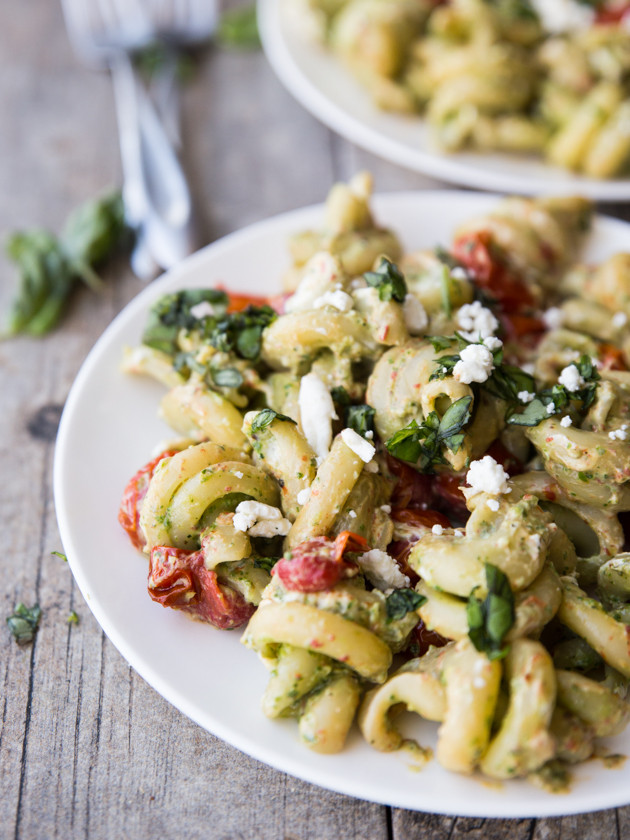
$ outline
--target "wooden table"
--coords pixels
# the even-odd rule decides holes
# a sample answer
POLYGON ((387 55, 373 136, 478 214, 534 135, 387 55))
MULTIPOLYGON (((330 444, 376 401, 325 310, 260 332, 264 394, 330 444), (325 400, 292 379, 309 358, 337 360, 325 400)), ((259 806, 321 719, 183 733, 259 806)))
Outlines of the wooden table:
MULTIPOLYGON (((108 274, 107 292, 98 300, 86 292, 77 295, 62 328, 43 341, 17 340, 0 343, 0 438, 2 473, 0 514, 6 541, 1 556, 0 613, 8 616, 16 602, 40 603, 45 614, 34 644, 19 648, 5 629, 0 631, 0 837, 24 840, 62 838, 169 838, 239 840, 358 840, 472 838, 617 840, 630 836, 630 808, 560 819, 510 820, 455 819, 387 808, 335 794, 297 780, 256 762, 200 729, 163 700, 137 676, 108 641, 76 589, 68 566, 50 552, 62 549, 56 526, 51 486, 53 452, 57 421, 73 378, 96 337, 143 285, 122 263, 108 274), (78 612, 80 625, 67 624, 70 611, 78 612)), ((213 50, 183 94, 189 165, 205 217, 208 240, 275 213, 322 200, 329 184, 365 167, 373 171, 378 191, 426 187, 432 182, 375 159, 340 139, 310 117, 278 84, 261 53, 238 53, 213 50)), ((58 229, 71 207, 121 179, 109 78, 81 68, 70 51, 57 2, 53 0, 3 0, 0 17, 0 232, 34 224, 58 229)), ((0 304, 5 312, 13 284, 13 269, 1 262, 0 304)))

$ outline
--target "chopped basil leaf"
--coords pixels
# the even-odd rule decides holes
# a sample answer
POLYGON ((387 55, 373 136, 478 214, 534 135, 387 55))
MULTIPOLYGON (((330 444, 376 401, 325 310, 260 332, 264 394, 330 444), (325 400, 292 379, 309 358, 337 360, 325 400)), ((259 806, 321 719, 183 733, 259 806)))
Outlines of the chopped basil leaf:
POLYGON ((441 419, 436 412, 431 412, 421 425, 414 420, 410 424, 393 435, 385 444, 390 454, 400 459, 417 465, 421 471, 429 471, 436 465, 446 463, 441 451, 442 444, 455 453, 460 449, 464 439, 461 431, 470 418, 471 396, 465 396, 454 402, 447 410, 441 419))
POLYGON ((408 613, 416 610, 426 602, 426 597, 412 589, 397 589, 386 597, 386 606, 387 620, 392 621, 404 618, 408 613))
POLYGON ((404 302, 407 292, 407 285, 404 276, 397 266, 385 257, 382 257, 379 267, 375 271, 367 272, 363 275, 368 285, 378 289, 380 300, 385 301, 394 300, 401 303, 404 302))
POLYGON ((365 403, 364 405, 350 406, 346 413, 346 425, 362 436, 366 438, 366 432, 375 432, 374 423, 375 409, 365 403))
POLYGON ((513 625, 515 618, 514 597, 507 576, 496 566, 486 563, 485 571, 488 594, 482 602, 473 592, 468 599, 466 612, 469 631, 468 635, 477 650, 486 653, 490 660, 503 658, 509 650, 504 644, 505 637, 513 625))
POLYGON ((330 390, 331 397, 333 401, 337 406, 344 407, 349 407, 351 404, 351 400, 349 395, 347 391, 344 387, 340 386, 335 386, 330 390))
POLYGON ((70 624, 79 624, 80 620, 78 615, 74 610, 72 611, 71 611, 68 617, 67 622, 70 624))
POLYGON ((432 345, 434 350, 437 352, 450 348, 453 342, 454 338, 447 336, 426 336, 426 338, 432 345))
POLYGON ((217 309, 217 317, 223 317, 228 304, 228 298, 225 292, 212 289, 187 289, 162 296, 151 308, 142 341, 146 345, 173 356, 178 352, 177 337, 181 329, 189 330, 200 327, 202 323, 215 318, 203 319, 203 322, 191 314, 191 309, 200 303, 205 302, 217 309))
POLYGON ((271 570, 276 563, 279 558, 271 557, 256 557, 254 560, 254 567, 259 568, 271 573, 271 570))
POLYGON ((64 553, 57 551, 52 551, 51 554, 60 558, 65 562, 69 562, 67 557, 64 553))
POLYGON ((295 424, 295 421, 291 418, 285 415, 281 414, 270 408, 265 408, 260 411, 254 419, 251 425, 251 432, 256 432, 261 431, 270 426, 273 421, 276 420, 286 421, 295 424))
POLYGON ((37 630, 42 612, 38 604, 29 609, 21 602, 16 606, 13 614, 6 619, 9 628, 14 637, 19 644, 24 644, 32 641, 37 630))
POLYGON ((250 305, 244 311, 229 314, 211 326, 204 336, 216 349, 225 352, 234 352, 242 358, 254 361, 258 359, 261 350, 263 330, 277 318, 277 314, 268 304, 259 307, 250 305))
POLYGON ((237 388, 244 383, 243 376, 236 368, 224 368, 220 369, 211 369, 211 374, 214 384, 219 387, 232 388, 237 388))

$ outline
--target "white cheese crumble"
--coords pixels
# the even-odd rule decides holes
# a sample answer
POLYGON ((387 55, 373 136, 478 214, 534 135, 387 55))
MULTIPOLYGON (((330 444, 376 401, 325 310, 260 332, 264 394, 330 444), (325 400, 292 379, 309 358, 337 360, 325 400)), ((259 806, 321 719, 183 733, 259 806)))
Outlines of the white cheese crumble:
POLYGON ((626 430, 622 427, 621 429, 609 431, 608 435, 609 439, 614 440, 618 440, 625 441, 627 438, 627 434, 626 430))
POLYGON ((407 294, 403 304, 403 316, 408 332, 412 335, 420 334, 424 332, 428 326, 429 320, 426 310, 418 298, 411 294, 407 294))
POLYGON ((439 536, 443 535, 444 530, 443 526, 437 523, 433 525, 431 530, 433 535, 439 536))
POLYGON ((527 404, 531 402, 535 398, 536 394, 524 390, 517 393, 517 397, 521 403, 527 404))
POLYGON ((373 440, 374 434, 375 433, 371 430, 367 430, 364 435, 366 439, 371 440, 369 441, 373 440))
POLYGON ((333 291, 328 291, 314 300, 313 307, 316 309, 322 308, 326 306, 330 306, 342 312, 348 312, 353 308, 354 304, 353 298, 348 294, 340 289, 336 289, 333 291))
POLYGON ((454 534, 454 536, 460 538, 465 536, 465 532, 463 530, 459 529, 455 529, 454 534))
POLYGON ((286 535, 292 524, 283 516, 281 511, 276 507, 253 501, 242 501, 237 505, 233 520, 234 529, 245 532, 254 537, 272 537, 278 535, 286 535))
POLYGON ((305 487, 296 494, 296 500, 299 505, 304 505, 309 499, 311 495, 311 487, 305 487))
POLYGON ((468 280, 468 274, 464 267, 460 266, 455 266, 450 272, 452 278, 459 280, 468 280))
POLYGON ((495 499, 488 499, 486 503, 487 506, 491 511, 496 512, 498 511, 500 507, 500 503, 495 499))
POLYGON ((494 368, 494 360, 492 354, 489 349, 481 345, 475 344, 471 344, 461 350, 460 355, 460 359, 455 365, 453 369, 453 375, 456 380, 465 384, 469 384, 475 382, 482 383, 486 381, 494 368))
POLYGON ((380 506, 380 509, 385 513, 389 515, 390 514, 392 509, 390 505, 388 504, 384 504, 380 506))
POLYGON ((593 23, 595 19, 595 9, 577 0, 531 0, 531 3, 539 17, 545 31, 555 34, 581 29, 588 29, 593 23))
POLYGON ((571 426, 572 424, 572 420, 570 416, 566 415, 560 420, 560 425, 563 427, 567 428, 571 426))
POLYGON ((301 378, 299 390, 298 403, 300 411, 300 419, 302 430, 308 442, 319 458, 324 458, 329 452, 332 440, 332 420, 337 418, 330 392, 323 381, 314 373, 310 373, 301 378))
POLYGON ((240 471, 235 471, 234 474, 238 479, 242 479, 244 474, 240 471))
POLYGON ((463 337, 471 341, 479 341, 494 335, 499 326, 499 322, 490 310, 486 308, 477 300, 472 303, 463 305, 457 312, 456 318, 459 329, 463 337))
POLYGON ((284 309, 288 313, 302 311, 313 308, 314 301, 321 297, 335 285, 342 271, 338 260, 328 252, 322 251, 313 255, 306 265, 298 287, 293 295, 285 301, 284 309))
POLYGON ((549 403, 546 407, 546 411, 548 415, 553 415, 555 411, 555 407, 554 403, 549 403))
POLYGON ((543 312, 542 319, 547 329, 552 330, 561 328, 564 320, 564 315, 561 309, 557 307, 552 307, 543 312))
POLYGON ((348 514, 351 519, 353 519, 357 518, 357 515, 355 511, 351 509, 351 510, 348 511, 348 514))
POLYGON ((535 371, 535 365, 532 363, 525 363, 521 365, 521 369, 526 373, 530 375, 534 375, 535 371))
POLYGON ((345 444, 365 463, 369 463, 373 458, 376 451, 374 445, 350 428, 344 428, 341 433, 341 437, 345 444))
POLYGON ((190 313, 195 319, 200 320, 206 317, 214 316, 215 310, 211 303, 208 301, 202 301, 190 308, 190 313))
POLYGON ((568 391, 575 392, 584 387, 585 381, 581 375, 576 365, 572 364, 563 369, 558 379, 558 383, 566 387, 568 391))
POLYGON ((373 549, 358 556, 357 561, 363 572, 372 585, 382 591, 393 588, 398 589, 408 587, 410 583, 409 578, 401 572, 394 559, 385 552, 378 549, 373 549))
POLYGON ((466 476, 466 481, 471 488, 474 494, 484 492, 493 495, 498 495, 512 492, 508 484, 509 475, 499 463, 488 454, 481 459, 472 462, 466 476))
POLYGON ((495 336, 488 336, 483 340, 483 344, 492 352, 499 350, 503 346, 503 342, 495 336))
POLYGON ((619 311, 613 315, 612 320, 613 325, 617 328, 622 328, 626 325, 628 320, 627 316, 625 312, 619 311))

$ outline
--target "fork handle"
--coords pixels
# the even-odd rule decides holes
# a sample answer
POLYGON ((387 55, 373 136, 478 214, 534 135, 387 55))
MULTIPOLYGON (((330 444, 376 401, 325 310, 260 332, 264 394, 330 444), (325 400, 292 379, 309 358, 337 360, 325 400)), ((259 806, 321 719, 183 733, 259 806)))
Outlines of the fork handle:
POLYGON ((110 62, 117 107, 124 182, 123 194, 129 223, 140 230, 139 241, 160 267, 170 268, 194 250, 196 244, 193 208, 190 192, 182 167, 164 126, 143 84, 137 76, 128 55, 122 53, 110 62))

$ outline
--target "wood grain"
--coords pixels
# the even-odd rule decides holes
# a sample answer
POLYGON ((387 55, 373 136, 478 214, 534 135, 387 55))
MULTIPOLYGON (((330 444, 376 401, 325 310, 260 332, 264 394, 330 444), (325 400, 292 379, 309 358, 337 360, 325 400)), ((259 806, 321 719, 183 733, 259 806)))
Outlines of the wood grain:
MULTIPOLYGON (((1 556, 0 610, 7 616, 17 601, 40 602, 45 615, 34 644, 20 649, 4 630, 0 635, 0 837, 22 840, 144 838, 255 840, 454 840, 458 838, 504 840, 614 840, 630 836, 630 808, 556 820, 489 821, 448 818, 386 808, 329 792, 284 775, 250 759, 197 727, 162 699, 136 675, 106 639, 74 585, 68 566, 49 552, 62 549, 56 527, 51 486, 54 435, 60 411, 77 370, 93 342, 115 314, 143 287, 122 263, 109 273, 106 292, 97 300, 88 291, 77 294, 62 329, 40 342, 21 339, 0 343, 0 464, 0 507, 5 543, 1 556), (78 626, 66 622, 72 609, 81 616, 78 626)), ((382 162, 342 141, 310 117, 278 84, 261 54, 212 51, 183 96, 188 161, 200 206, 206 210, 204 240, 210 240, 262 217, 321 200, 329 184, 364 167, 373 170, 378 190, 431 187, 432 181, 382 162)), ((120 179, 111 90, 107 77, 81 68, 69 50, 58 5, 50 0, 3 0, 0 15, 0 231, 37 224, 57 229, 74 205, 120 179)), ((0 305, 5 312, 13 283, 11 268, 0 263, 0 305)))

